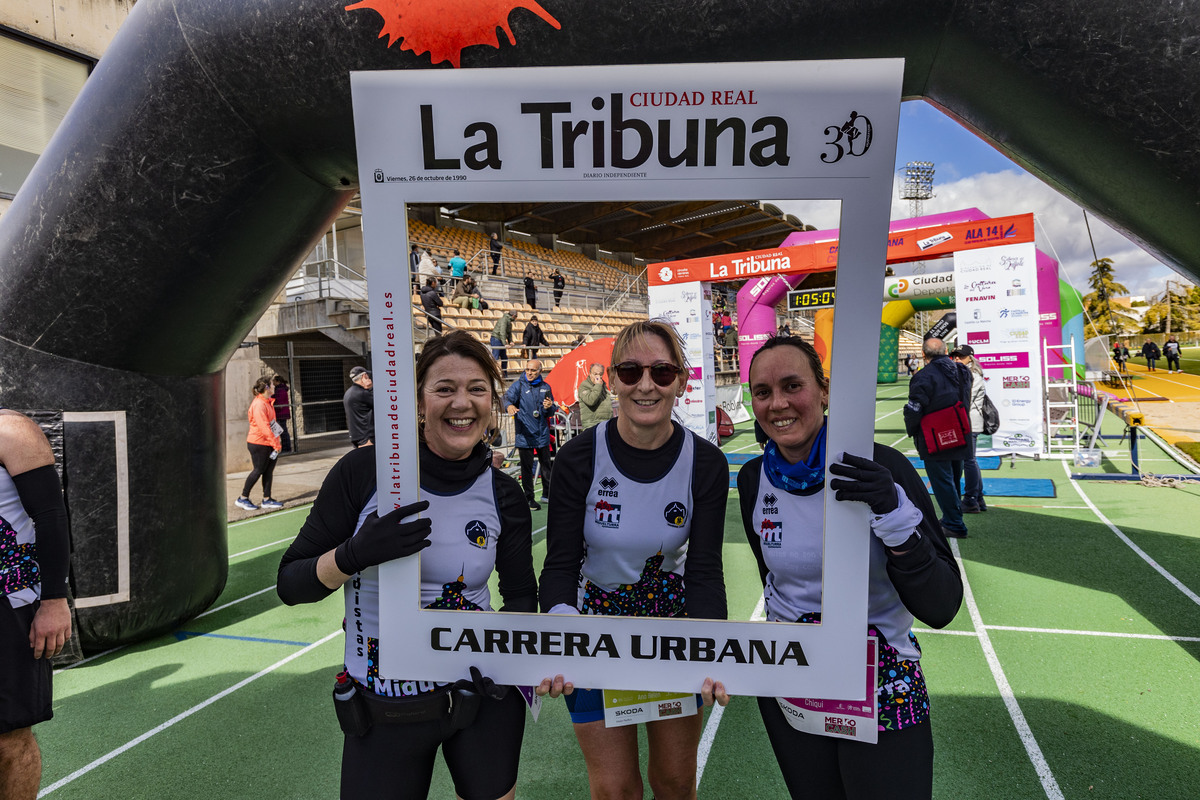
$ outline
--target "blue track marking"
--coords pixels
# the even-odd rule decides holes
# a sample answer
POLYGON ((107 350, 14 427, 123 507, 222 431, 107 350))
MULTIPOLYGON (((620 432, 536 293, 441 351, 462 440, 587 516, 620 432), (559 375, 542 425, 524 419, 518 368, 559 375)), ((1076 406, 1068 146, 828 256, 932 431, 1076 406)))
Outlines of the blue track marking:
MULTIPOLYGON (((997 496, 1014 497, 1053 498, 1057 496, 1053 481, 1049 479, 991 478, 983 478, 983 495, 993 497, 997 496)), ((932 493, 928 479, 923 477, 923 481, 927 490, 932 493)), ((960 480, 960 493, 964 484, 960 480)))
MULTIPOLYGON (((980 470, 998 470, 1001 465, 1001 460, 1000 456, 984 456, 976 458, 980 470)), ((920 458, 909 456, 909 459, 915 468, 921 469, 925 468, 923 462, 920 458)))
POLYGON ((180 631, 175 631, 173 634, 177 641, 184 641, 185 639, 197 637, 208 637, 242 641, 275 644, 304 647, 310 645, 310 642, 305 642, 254 637, 237 636, 204 632, 180 631))

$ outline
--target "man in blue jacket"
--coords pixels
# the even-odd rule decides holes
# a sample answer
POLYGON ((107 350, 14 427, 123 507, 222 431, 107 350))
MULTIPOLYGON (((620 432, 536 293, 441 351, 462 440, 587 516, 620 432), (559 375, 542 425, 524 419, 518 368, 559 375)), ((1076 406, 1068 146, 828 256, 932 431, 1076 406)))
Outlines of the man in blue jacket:
POLYGON ((925 367, 916 373, 910 381, 909 398, 903 412, 907 434, 913 437, 938 505, 942 511, 941 524, 946 537, 963 538, 967 536, 967 529, 961 511, 959 488, 956 484, 954 462, 960 462, 958 472, 962 471, 961 462, 968 457, 970 449, 968 444, 930 454, 920 428, 921 418, 932 412, 953 406, 955 402, 962 402, 964 407, 969 409, 972 378, 969 368, 949 358, 943 340, 929 337, 923 344, 925 367))
POLYGON ((551 387, 541 378, 541 363, 534 358, 526 362, 524 373, 505 393, 504 402, 507 413, 515 416, 516 445, 519 451, 522 484, 530 509, 539 511, 541 507, 535 499, 533 477, 533 459, 536 452, 540 466, 544 500, 548 499, 550 489, 551 463, 549 451, 550 432, 549 427, 551 417, 557 412, 558 408, 554 401, 551 387))

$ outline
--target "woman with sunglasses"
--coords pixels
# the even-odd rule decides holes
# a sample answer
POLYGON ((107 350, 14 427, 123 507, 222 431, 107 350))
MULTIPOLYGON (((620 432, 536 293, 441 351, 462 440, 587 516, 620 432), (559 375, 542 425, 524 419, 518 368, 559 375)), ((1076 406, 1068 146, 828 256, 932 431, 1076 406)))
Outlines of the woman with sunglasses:
MULTIPOLYGON (((728 464, 718 448, 671 420, 675 402, 687 389, 687 365, 681 341, 669 323, 653 320, 630 324, 616 336, 611 357, 619 416, 583 432, 563 446, 555 462, 554 490, 548 512, 547 554, 541 578, 540 602, 544 612, 726 619, 726 605, 721 552, 728 485, 728 464)), ((576 689, 561 676, 543 681, 536 691, 554 697, 564 694, 586 764, 592 798, 643 797, 638 755, 638 726, 604 727, 601 691, 576 689)), ((696 757, 703 719, 699 713, 645 724, 649 748, 648 781, 657 800, 696 797, 696 757)), ((723 685, 706 679, 699 701, 728 703, 723 685)))
MULTIPOLYGON (((877 692, 879 727, 877 745, 796 731, 775 698, 758 698, 759 710, 791 797, 909 800, 931 797, 933 753, 928 697, 919 663, 920 649, 911 629, 915 617, 935 629, 947 625, 958 611, 963 592, 960 575, 924 485, 907 458, 894 449, 876 443, 871 459, 843 453, 828 468, 837 477, 827 483, 838 501, 866 502, 872 511, 869 573, 868 635, 878 637, 880 653, 877 692)), ((756 558, 764 585, 766 619, 778 622, 819 622, 822 603, 822 536, 824 508, 828 382, 815 347, 800 338, 773 337, 755 353, 748 373, 755 417, 769 438, 763 455, 743 465, 737 477, 744 531, 756 558)))
POLYGON ((485 346, 463 330, 428 340, 415 364, 421 500, 386 513, 377 510, 375 448, 362 447, 344 456, 328 474, 297 538, 281 558, 277 593, 286 604, 318 602, 344 586, 347 627, 343 672, 337 682, 350 682, 357 692, 352 699, 335 703, 340 709, 361 702, 370 725, 344 726, 341 789, 342 798, 426 798, 439 748, 459 796, 466 800, 513 799, 527 707, 521 694, 479 676, 472 688, 383 674, 379 666, 379 564, 421 552, 421 603, 429 609, 491 610, 489 580, 496 571, 505 611, 534 612, 538 600, 531 552, 531 516, 516 480, 495 468, 486 439, 499 410, 499 369, 485 346))

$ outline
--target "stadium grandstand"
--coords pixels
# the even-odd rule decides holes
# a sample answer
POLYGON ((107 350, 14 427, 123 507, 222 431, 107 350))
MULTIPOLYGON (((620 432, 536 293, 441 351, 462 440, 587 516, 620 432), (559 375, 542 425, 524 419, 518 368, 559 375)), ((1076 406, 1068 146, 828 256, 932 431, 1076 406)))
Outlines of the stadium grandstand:
MULTIPOLYGON (((444 277, 449 277, 449 259, 458 249, 486 307, 464 309, 452 304, 447 288, 441 309, 443 330, 465 329, 486 344, 501 313, 521 310, 513 329, 510 360, 523 357, 522 337, 531 310, 525 299, 524 279, 531 276, 537 289, 537 316, 549 344, 537 353, 547 372, 578 344, 615 334, 625 323, 647 317, 646 267, 659 262, 773 247, 794 231, 813 229, 769 204, 744 201, 697 202, 410 205, 408 227, 410 241, 432 257, 444 277), (496 233, 503 246, 498 270, 492 275, 491 234, 496 233), (551 274, 557 270, 565 282, 560 305, 555 306, 551 274)), ((370 346, 367 277, 379 264, 368 264, 363 246, 361 205, 356 197, 339 216, 294 274, 254 330, 263 371, 288 378, 293 396, 295 433, 301 439, 344 429, 341 401, 350 367, 369 364, 370 346)), ((433 331, 416 292, 412 296, 415 341, 419 348, 433 331)), ((718 381, 736 381, 736 357, 731 353, 717 359, 718 381)), ((732 298, 739 286, 729 283, 720 288, 713 305, 734 315, 732 298)), ((381 266, 386 269, 409 269, 408 252, 381 266)))

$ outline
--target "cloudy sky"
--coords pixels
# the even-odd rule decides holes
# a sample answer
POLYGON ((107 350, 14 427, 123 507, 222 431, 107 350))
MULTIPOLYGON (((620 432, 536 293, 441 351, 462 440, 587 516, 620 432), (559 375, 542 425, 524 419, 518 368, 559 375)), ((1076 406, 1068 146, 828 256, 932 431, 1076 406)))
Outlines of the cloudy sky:
MULTIPOLYGON (((1089 292, 1086 283, 1093 257, 1082 209, 1025 171, 968 130, 923 101, 908 101, 902 105, 897 154, 897 169, 909 161, 926 160, 935 162, 934 198, 923 203, 923 214, 939 213, 974 207, 993 217, 1033 212, 1035 216, 1038 248, 1058 258, 1063 277, 1083 293, 1089 292)), ((1126 286, 1132 295, 1153 295, 1163 292, 1166 280, 1182 277, 1091 214, 1087 216, 1098 257, 1114 260, 1116 280, 1126 286)), ((777 203, 807 223, 822 229, 837 227, 837 203, 777 203)), ((909 217, 909 201, 893 199, 892 219, 909 217)))

